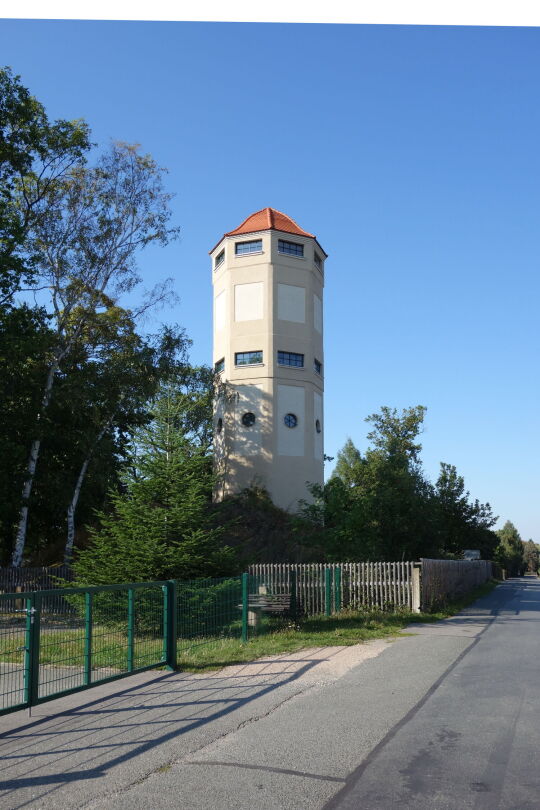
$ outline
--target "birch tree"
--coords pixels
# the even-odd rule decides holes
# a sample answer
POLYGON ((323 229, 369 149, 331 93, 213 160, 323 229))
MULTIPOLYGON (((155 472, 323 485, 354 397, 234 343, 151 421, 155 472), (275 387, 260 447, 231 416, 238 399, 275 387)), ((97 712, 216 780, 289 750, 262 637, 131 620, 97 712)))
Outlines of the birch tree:
POLYGON ((30 283, 35 273, 35 257, 27 249, 26 240, 43 201, 50 193, 55 184, 61 182, 75 165, 82 164, 90 146, 88 125, 83 121, 71 121, 61 120, 50 122, 43 106, 21 83, 8 67, 0 70, 0 305, 8 305, 23 283, 30 283))
MULTIPOLYGON (((137 253, 153 242, 164 246, 177 235, 178 229, 169 226, 171 196, 163 189, 163 173, 150 156, 140 154, 137 146, 116 142, 94 167, 74 166, 62 180, 50 187, 37 207, 37 215, 30 236, 30 249, 35 258, 39 286, 48 291, 50 316, 55 338, 47 359, 47 369, 34 431, 30 444, 16 535, 11 565, 20 566, 23 559, 31 494, 41 447, 44 418, 51 401, 55 378, 69 352, 84 339, 85 329, 103 306, 104 295, 115 302, 140 282, 137 267, 137 253)), ((149 306, 166 296, 166 284, 152 291, 143 306, 149 306)))

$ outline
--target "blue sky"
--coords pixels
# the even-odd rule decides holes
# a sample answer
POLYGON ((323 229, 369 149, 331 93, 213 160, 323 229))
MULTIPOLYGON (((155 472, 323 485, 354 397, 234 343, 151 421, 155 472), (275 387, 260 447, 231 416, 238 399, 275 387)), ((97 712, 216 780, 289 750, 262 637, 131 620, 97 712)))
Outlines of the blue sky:
POLYGON ((362 451, 366 446, 364 417, 385 405, 401 408, 422 403, 428 407, 422 457, 429 477, 436 479, 440 460, 455 464, 474 498, 490 502, 502 521, 512 519, 524 537, 540 542, 538 318, 539 298, 540 29, 524 28, 206 23, 163 23, 0 20, 0 64, 9 64, 54 117, 85 118, 101 146, 112 138, 139 143, 169 170, 175 221, 183 230, 179 242, 141 257, 145 285, 172 275, 181 303, 158 314, 155 319, 183 324, 194 342, 192 360, 211 362, 211 272, 207 253, 221 235, 258 209, 269 205, 288 214, 316 236, 327 252, 325 303, 325 451, 334 456, 349 435, 362 451))

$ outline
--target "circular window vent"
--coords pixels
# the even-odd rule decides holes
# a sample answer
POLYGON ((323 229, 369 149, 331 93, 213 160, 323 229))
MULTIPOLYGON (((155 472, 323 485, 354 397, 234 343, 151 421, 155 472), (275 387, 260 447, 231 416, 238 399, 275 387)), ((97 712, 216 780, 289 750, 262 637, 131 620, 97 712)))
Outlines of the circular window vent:
POLYGON ((248 412, 244 413, 241 420, 243 425, 247 427, 252 426, 255 422, 256 419, 255 416, 252 412, 248 412))
POLYGON ((315 426, 316 430, 317 433, 321 433, 321 424, 319 419, 318 418, 315 422, 315 426))
POLYGON ((222 432, 223 426, 223 419, 221 418, 219 418, 217 422, 217 432, 218 434, 222 432))
POLYGON ((298 422, 296 415, 291 413, 287 413, 284 418, 284 422, 287 427, 289 428, 293 428, 297 426, 298 422))

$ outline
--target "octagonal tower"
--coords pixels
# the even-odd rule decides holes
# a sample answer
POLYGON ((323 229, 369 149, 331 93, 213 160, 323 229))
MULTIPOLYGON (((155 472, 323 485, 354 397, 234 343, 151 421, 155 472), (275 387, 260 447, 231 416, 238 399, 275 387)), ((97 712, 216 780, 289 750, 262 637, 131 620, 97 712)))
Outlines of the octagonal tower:
POLYGON ((276 506, 295 511, 299 500, 311 500, 306 482, 323 484, 323 392, 324 388, 323 323, 324 262, 327 256, 314 235, 303 230, 290 217, 270 207, 250 215, 238 228, 225 234, 211 251, 214 300, 213 360, 223 384, 215 405, 215 464, 218 481, 215 496, 217 500, 253 485, 266 488, 276 506))

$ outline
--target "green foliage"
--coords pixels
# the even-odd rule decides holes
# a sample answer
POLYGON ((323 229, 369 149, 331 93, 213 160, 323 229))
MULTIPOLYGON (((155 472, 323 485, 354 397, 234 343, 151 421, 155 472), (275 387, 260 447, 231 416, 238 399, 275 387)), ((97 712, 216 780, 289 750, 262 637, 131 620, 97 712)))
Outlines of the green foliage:
POLYGON ((239 633, 241 629, 241 622, 239 607, 242 603, 242 590, 241 577, 218 579, 206 579, 177 582, 177 629, 178 637, 182 639, 194 639, 211 636, 218 637, 228 636, 235 631, 239 633))
POLYGON ((317 547, 316 531, 311 524, 275 505, 265 489, 255 487, 244 490, 237 495, 227 497, 221 502, 212 505, 212 517, 213 525, 222 527, 224 542, 235 549, 239 556, 239 566, 244 570, 250 563, 275 562, 305 562, 323 558, 323 551, 317 547))
POLYGON ((401 411, 385 407, 365 420, 374 427, 368 435, 371 445, 363 456, 349 439, 339 455, 333 475, 324 487, 311 487, 315 503, 304 506, 303 515, 311 529, 312 540, 328 561, 417 559, 421 557, 459 556, 464 548, 478 548, 489 558, 497 541, 490 529, 495 520, 489 505, 471 501, 462 479, 452 465, 442 464, 439 478, 435 486, 428 481, 422 469, 420 458, 421 446, 417 438, 422 429, 426 409, 421 405, 401 411))
POLYGON ((422 426, 425 409, 421 406, 404 410, 401 414, 387 407, 366 419, 374 428, 368 435, 372 445, 363 457, 350 440, 338 456, 338 464, 332 477, 324 489, 314 488, 315 506, 306 508, 305 515, 323 527, 324 543, 328 560, 381 559, 412 559, 432 548, 431 530, 428 513, 432 489, 422 475, 418 459, 421 446, 414 441, 422 426))
POLYGON ((187 579, 236 573, 237 564, 234 552, 222 543, 222 529, 210 525, 209 508, 213 481, 210 458, 203 449, 190 441, 183 429, 182 406, 173 381, 164 384, 153 404, 151 422, 139 431, 132 448, 129 466, 124 477, 124 492, 111 494, 112 511, 99 514, 101 527, 91 530, 91 546, 80 552, 74 565, 77 583, 94 584, 162 579, 187 579))
POLYGON ((88 128, 84 122, 59 120, 51 124, 41 103, 35 99, 8 67, 0 69, 0 301, 7 304, 23 283, 28 283, 33 279, 35 271, 35 256, 27 250, 26 238, 38 215, 38 209, 43 200, 74 164, 82 163, 85 154, 90 147, 88 128))
POLYGON ((495 560, 502 568, 506 570, 508 576, 518 576, 523 573, 525 567, 523 559, 524 555, 524 545, 517 529, 512 522, 506 521, 502 529, 496 532, 499 542, 495 550, 495 560))
POLYGON ((478 500, 471 501, 469 492, 465 490, 464 478, 458 475, 455 466, 441 462, 441 471, 435 487, 434 498, 434 516, 439 548, 447 554, 459 557, 465 548, 479 549, 483 559, 492 559, 497 540, 496 535, 491 529, 496 521, 489 504, 480 504, 478 500))
MULTIPOLYGON (((52 563, 62 558, 66 539, 66 512, 84 459, 90 459, 77 509, 77 523, 83 525, 93 520, 95 510, 105 508, 108 490, 118 487, 120 472, 124 465, 133 431, 148 421, 148 399, 154 395, 162 377, 178 367, 187 368, 185 353, 188 342, 182 330, 170 326, 144 338, 138 334, 130 314, 110 303, 95 317, 83 343, 76 344, 64 360, 55 380, 55 394, 42 420, 43 438, 40 463, 35 478, 26 547, 27 558, 36 564, 52 563)), ((25 472, 28 437, 34 427, 46 370, 47 358, 55 339, 44 310, 22 306, 0 312, 0 337, 6 348, 0 357, 0 564, 8 564, 12 549, 13 528, 16 522, 25 472)), ((76 535, 79 544, 85 540, 85 531, 79 529, 76 535)))
POLYGON ((331 478, 338 478, 348 487, 354 487, 359 479, 361 474, 362 458, 360 453, 350 438, 348 438, 343 448, 337 453, 336 464, 331 478))
POLYGON ((421 431, 426 410, 425 406, 421 405, 404 409, 400 415, 396 410, 383 405, 380 412, 368 416, 365 421, 372 424, 374 429, 366 436, 373 444, 374 450, 381 452, 387 459, 394 459, 403 465, 407 462, 416 463, 422 446, 413 442, 421 431))
POLYGON ((20 493, 22 489, 27 451, 27 433, 39 401, 45 371, 44 361, 53 339, 44 310, 36 308, 23 307, 0 310, 0 410, 0 565, 7 565, 11 550, 12 528, 16 520, 20 493))
POLYGON ((528 572, 537 573, 540 566, 540 551, 537 545, 530 538, 524 545, 524 552, 523 556, 528 572))

